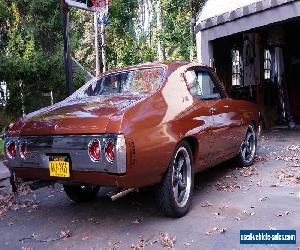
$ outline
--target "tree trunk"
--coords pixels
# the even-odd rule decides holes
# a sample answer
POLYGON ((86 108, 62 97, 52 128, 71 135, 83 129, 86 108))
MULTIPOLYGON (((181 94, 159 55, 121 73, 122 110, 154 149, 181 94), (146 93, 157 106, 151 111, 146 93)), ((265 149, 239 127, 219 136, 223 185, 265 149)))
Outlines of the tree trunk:
POLYGON ((195 24, 194 7, 194 0, 189 0, 190 18, 190 61, 193 61, 194 59, 194 46, 195 36, 194 32, 195 24))
POLYGON ((162 29, 163 25, 162 20, 162 7, 161 0, 157 0, 157 7, 156 5, 157 11, 157 32, 158 38, 157 43, 158 55, 159 61, 164 61, 165 59, 165 50, 162 37, 162 29))

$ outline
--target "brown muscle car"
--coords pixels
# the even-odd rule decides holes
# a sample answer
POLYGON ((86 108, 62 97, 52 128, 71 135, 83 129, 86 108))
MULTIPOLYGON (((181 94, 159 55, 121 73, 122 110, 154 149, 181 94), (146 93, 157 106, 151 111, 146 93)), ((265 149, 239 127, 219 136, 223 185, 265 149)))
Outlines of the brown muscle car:
POLYGON ((191 205, 194 173, 201 171, 234 157, 238 159, 242 166, 250 166, 253 162, 256 150, 259 115, 255 104, 249 102, 230 99, 213 69, 201 64, 182 62, 144 64, 111 71, 89 82, 65 100, 54 105, 29 114, 8 128, 5 135, 5 146, 8 166, 15 175, 26 180, 38 180, 58 182, 63 184, 66 194, 74 201, 88 201, 96 196, 100 186, 114 186, 124 190, 149 186, 154 186, 159 207, 166 216, 179 217, 187 213, 191 205))

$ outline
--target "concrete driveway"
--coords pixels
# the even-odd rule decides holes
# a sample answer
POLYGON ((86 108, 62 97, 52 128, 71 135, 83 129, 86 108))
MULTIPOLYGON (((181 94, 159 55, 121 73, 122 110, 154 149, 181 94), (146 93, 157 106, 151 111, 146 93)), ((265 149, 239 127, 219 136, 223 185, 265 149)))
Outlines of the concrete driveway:
POLYGON ((228 162, 197 175, 195 181, 195 189, 192 209, 184 218, 176 219, 164 218, 157 210, 150 191, 133 193, 114 202, 105 197, 109 189, 103 189, 95 201, 84 204, 76 204, 71 202, 63 192, 60 185, 56 185, 54 189, 46 188, 18 197, 19 205, 14 207, 15 211, 11 210, 0 219, 0 243, 1 249, 128 249, 163 249, 174 242, 175 249, 297 249, 300 245, 300 130, 290 131, 282 129, 276 129, 264 134, 259 143, 258 155, 254 166, 247 169, 237 168, 233 162, 228 162), (239 229, 297 229, 297 246, 279 245, 267 246, 239 245, 239 229))

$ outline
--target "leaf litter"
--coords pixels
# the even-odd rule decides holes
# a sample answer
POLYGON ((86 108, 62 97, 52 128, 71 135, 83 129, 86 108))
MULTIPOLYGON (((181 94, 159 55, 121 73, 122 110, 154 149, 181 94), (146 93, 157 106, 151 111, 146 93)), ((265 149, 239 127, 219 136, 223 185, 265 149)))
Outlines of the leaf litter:
POLYGON ((0 218, 4 216, 7 212, 11 210, 16 211, 26 208, 31 207, 31 209, 35 210, 39 208, 40 206, 39 201, 36 200, 36 197, 34 193, 33 198, 34 199, 18 199, 17 200, 16 194, 18 197, 24 197, 33 192, 30 188, 26 183, 22 182, 22 180, 18 178, 16 181, 17 191, 15 196, 15 194, 14 194, 10 192, 4 192, 0 193, 0 218))

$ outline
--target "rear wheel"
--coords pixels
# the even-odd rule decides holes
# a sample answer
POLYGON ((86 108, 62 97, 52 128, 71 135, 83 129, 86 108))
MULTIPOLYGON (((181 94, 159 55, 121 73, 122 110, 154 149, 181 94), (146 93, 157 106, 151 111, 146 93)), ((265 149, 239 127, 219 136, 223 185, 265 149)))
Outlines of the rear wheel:
POLYGON ((158 203, 160 209, 166 216, 173 217, 181 217, 185 215, 188 211, 191 205, 193 189, 193 180, 194 178, 192 166, 193 164, 192 157, 192 153, 189 144, 184 141, 179 143, 172 158, 171 162, 163 179, 161 183, 157 186, 156 195, 158 203))
POLYGON ((86 202, 95 199, 99 191, 100 187, 96 186, 82 185, 69 185, 65 184, 67 185, 63 185, 65 193, 66 193, 69 198, 75 202, 86 202))
POLYGON ((256 132, 254 126, 250 124, 247 130, 245 138, 240 148, 238 159, 241 166, 245 167, 249 166, 253 164, 256 152, 257 140, 256 132))

